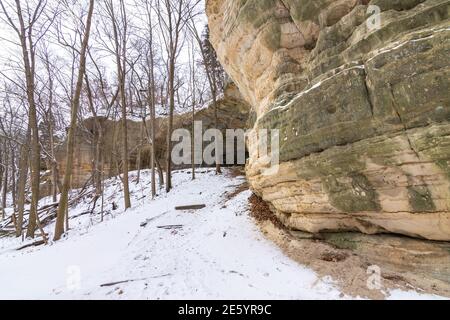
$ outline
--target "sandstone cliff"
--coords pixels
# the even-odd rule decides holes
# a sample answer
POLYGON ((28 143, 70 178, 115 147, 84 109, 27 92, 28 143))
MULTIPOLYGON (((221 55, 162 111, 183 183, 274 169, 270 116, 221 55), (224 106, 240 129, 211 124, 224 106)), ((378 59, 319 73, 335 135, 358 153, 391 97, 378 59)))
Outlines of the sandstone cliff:
MULTIPOLYGON (((72 184, 72 188, 81 188, 92 178, 96 148, 95 142, 99 135, 94 118, 89 118, 79 124, 76 137, 72 184)), ((242 97, 238 89, 232 82, 226 86, 224 94, 218 101, 218 123, 219 129, 240 129, 247 127, 250 107, 242 97)), ((101 117, 99 119, 102 128, 101 157, 103 161, 103 174, 105 178, 118 175, 119 171, 122 147, 120 138, 122 134, 121 123, 101 117)), ((141 121, 128 120, 127 124, 128 136, 130 170, 136 170, 140 168, 150 168, 151 145, 147 138, 151 128, 151 122, 147 121, 144 127, 141 121)), ((167 118, 158 118, 156 122, 156 156, 158 165, 164 168, 166 156, 167 118)), ((195 113, 195 121, 201 121, 204 131, 215 126, 214 108, 210 106, 195 113)), ((56 155, 60 178, 62 178, 66 170, 66 145, 64 142, 58 149, 56 155)), ((174 128, 185 128, 191 130, 192 122, 192 114, 188 113, 176 115, 174 119, 174 128)), ((51 178, 46 176, 41 188, 41 195, 45 196, 51 194, 51 178)))
POLYGON ((253 108, 254 128, 279 128, 281 133, 280 170, 276 176, 264 176, 256 151, 251 153, 247 173, 252 189, 270 204, 283 223, 290 228, 316 233, 326 231, 360 231, 367 234, 394 233, 434 240, 450 240, 450 103, 449 86, 450 64, 450 0, 207 0, 207 10, 212 42, 224 67, 253 108), (369 4, 380 9, 380 28, 373 28, 368 12, 369 4))

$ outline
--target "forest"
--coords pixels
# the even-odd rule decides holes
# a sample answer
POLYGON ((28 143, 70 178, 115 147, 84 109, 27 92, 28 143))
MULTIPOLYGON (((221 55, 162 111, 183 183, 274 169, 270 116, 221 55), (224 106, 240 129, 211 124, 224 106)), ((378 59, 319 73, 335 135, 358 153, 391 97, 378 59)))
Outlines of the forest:
MULTIPOLYGON (((96 196, 100 198, 102 191, 103 157, 100 146, 103 142, 101 117, 121 123, 121 154, 117 155, 117 166, 122 175, 125 208, 131 207, 128 178, 130 151, 128 145, 127 120, 142 121, 145 128, 141 144, 152 146, 156 138, 157 118, 167 117, 167 136, 161 147, 171 151, 174 114, 193 113, 211 104, 214 109, 217 99, 223 92, 226 76, 209 41, 209 34, 201 1, 103 1, 99 2, 61 1, 42 1, 22 3, 18 1, 1 1, 2 41, 6 47, 2 55, 1 128, 0 172, 2 216, 5 220, 5 209, 10 201, 14 210, 12 217, 17 236, 34 237, 37 231, 47 240, 40 225, 38 207, 43 172, 49 170, 53 200, 59 202, 54 235, 54 241, 59 240, 63 234, 68 216, 68 194, 70 190, 77 130, 84 130, 89 133, 97 151, 92 168, 92 183, 96 188, 96 196), (66 154, 64 167, 68 169, 61 175, 56 153, 63 143, 66 154), (27 229, 23 230, 25 205, 30 202, 27 229), (94 118, 94 129, 83 128, 83 119, 94 118)), ((148 164, 152 172, 151 195, 156 196, 156 147, 150 147, 148 164)), ((162 165, 166 175, 163 183, 167 192, 171 190, 171 153, 167 152, 162 165)))

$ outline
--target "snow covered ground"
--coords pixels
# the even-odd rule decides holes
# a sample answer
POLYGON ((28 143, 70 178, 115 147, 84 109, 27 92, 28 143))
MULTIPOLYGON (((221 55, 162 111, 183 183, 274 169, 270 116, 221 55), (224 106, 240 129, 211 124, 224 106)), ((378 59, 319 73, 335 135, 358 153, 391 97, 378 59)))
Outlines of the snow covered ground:
MULTIPOLYGON (((136 184, 136 173, 131 173, 132 209, 123 213, 121 183, 117 178, 107 181, 105 209, 110 212, 102 224, 98 215, 83 215, 70 221, 72 229, 64 240, 50 245, 16 251, 22 244, 19 239, 0 239, 0 299, 343 299, 352 298, 342 294, 332 280, 327 278, 319 279, 313 271, 289 259, 273 244, 264 238, 248 214, 248 199, 251 191, 245 191, 230 200, 224 195, 244 182, 244 177, 234 178, 230 175, 216 176, 213 171, 199 173, 197 181, 190 181, 190 173, 181 171, 174 174, 174 190, 151 201, 147 195, 149 191, 149 171, 142 174, 141 183, 136 184), (174 210, 174 206, 205 203, 206 209, 190 212, 174 210), (183 227, 176 229, 157 228, 169 225, 178 225, 183 227), (111 210, 113 202, 120 206, 116 211, 111 210), (140 225, 148 219, 148 223, 144 228, 140 225)), ((395 291, 390 298, 438 298, 411 292, 395 291)), ((72 217, 87 211, 91 205, 87 199, 69 212, 72 217)), ((54 226, 50 224, 46 230, 52 234, 54 226)))

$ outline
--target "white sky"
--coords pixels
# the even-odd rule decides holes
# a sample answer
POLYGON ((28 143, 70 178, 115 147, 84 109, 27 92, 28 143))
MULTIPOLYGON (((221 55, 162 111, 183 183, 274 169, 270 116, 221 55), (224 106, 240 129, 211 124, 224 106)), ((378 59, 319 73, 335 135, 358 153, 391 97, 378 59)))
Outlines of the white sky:
MULTIPOLYGON (((17 43, 17 35, 13 29, 4 22, 1 18, 5 18, 0 7, 0 96, 3 97, 3 87, 5 82, 9 82, 8 77, 19 79, 23 79, 21 68, 22 62, 21 50, 17 43)), ((66 68, 64 74, 68 74, 71 59, 70 52, 58 44, 55 36, 49 33, 43 41, 46 41, 51 38, 53 43, 49 45, 50 51, 54 55, 60 57, 59 62, 61 68, 66 68)), ((110 82, 114 80, 116 73, 115 59, 105 53, 101 59, 100 54, 96 54, 97 62, 109 70, 107 77, 110 82)), ((125 0, 127 4, 128 13, 128 18, 132 21, 131 25, 139 25, 138 18, 140 13, 133 4, 135 0, 125 0)), ((188 63, 190 59, 188 47, 189 46, 185 45, 179 57, 179 64, 184 65, 184 68, 188 68, 188 63)), ((198 17, 197 28, 201 33, 207 22, 206 15, 203 14, 198 17)), ((97 48, 103 46, 94 38, 96 37, 91 34, 90 45, 97 48)), ((94 18, 97 22, 101 13, 100 6, 96 4, 95 11, 96 17, 94 18)), ((24 9, 27 3, 32 3, 37 0, 21 0, 22 5, 24 9)), ((0 0, 7 6, 15 2, 12 0, 0 0)), ((76 2, 78 6, 87 5, 87 0, 84 0, 76 2)), ((204 0, 202 0, 198 7, 200 11, 204 11, 204 0)), ((51 5, 57 4, 57 0, 48 0, 51 5)), ((94 21, 92 32, 96 30, 94 21)), ((62 22, 70 24, 70 20, 62 22)), ((2 108, 0 99, 0 113, 2 108)), ((10 13, 15 13, 11 9, 10 13)), ((160 27, 156 25, 156 30, 160 27)), ((100 30, 101 33, 106 30, 100 30)), ((104 41, 108 42, 108 38, 104 41)), ((128 46, 131 46, 130 41, 128 46)), ((40 70, 38 73, 44 71, 40 70)), ((161 55, 161 49, 159 53, 161 55)))
MULTIPOLYGON (((17 63, 22 63, 21 49, 17 44, 18 42, 16 33, 3 21, 1 19, 5 17, 0 10, 0 71, 10 75, 11 73, 11 65, 17 67, 17 63)), ((135 12, 135 8, 130 4, 135 1, 131 0, 126 0, 129 4, 126 9, 129 9, 128 17, 137 21, 132 23, 139 25, 136 16, 139 16, 139 12, 135 12)), ((179 57, 179 64, 187 64, 190 58, 189 57, 188 46, 185 45, 179 57)), ((68 56, 68 52, 57 44, 55 45, 51 45, 51 51, 58 55, 64 56, 68 56)), ((114 74, 115 72, 115 63, 114 58, 110 57, 106 59, 102 59, 102 64, 109 67, 114 74)), ((207 23, 207 19, 205 14, 198 16, 197 28, 201 32, 207 23)), ((92 36, 90 40, 90 45, 98 47, 99 45, 92 36)), ((199 9, 204 9, 204 0, 199 4, 199 9)), ((23 6, 28 2, 32 2, 35 0, 22 0, 23 6)), ((5 77, 0 73, 0 83, 4 81, 5 77)), ((95 13, 99 15, 99 6, 97 6, 95 13)), ((5 3, 14 2, 10 0, 1 0, 5 3)), ((54 38, 52 41, 57 42, 54 38)), ((51 37, 50 34, 47 38, 51 37)), ((87 0, 82 1, 87 2, 87 0)))

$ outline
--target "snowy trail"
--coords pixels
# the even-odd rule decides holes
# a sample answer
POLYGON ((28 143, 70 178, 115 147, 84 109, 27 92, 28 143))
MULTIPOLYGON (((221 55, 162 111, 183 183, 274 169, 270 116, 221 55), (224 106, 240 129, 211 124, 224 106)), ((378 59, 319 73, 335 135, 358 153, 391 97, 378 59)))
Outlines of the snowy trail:
MULTIPOLYGON (((107 199, 113 199, 120 206, 114 217, 108 215, 107 221, 99 224, 98 217, 82 216, 71 221, 72 227, 67 239, 44 247, 14 251, 21 243, 16 239, 0 240, 0 299, 334 299, 345 298, 330 279, 318 279, 313 271, 289 259, 273 244, 264 238, 248 214, 248 199, 250 192, 246 190, 228 201, 224 193, 232 190, 245 181, 243 177, 216 176, 212 171, 199 174, 197 181, 190 181, 190 174, 179 172, 174 174, 174 191, 153 201, 144 197, 148 189, 149 174, 144 172, 141 184, 132 183, 133 209, 122 214, 120 184, 115 179, 108 181, 107 199), (205 203, 207 208, 193 212, 175 211, 174 206, 205 203), (165 225, 183 225, 181 229, 159 229, 165 225), (100 286, 122 281, 131 281, 103 287, 100 286), (153 218, 144 228, 141 223, 153 218)), ((71 211, 71 216, 87 210, 89 203, 83 203, 71 211)), ((112 206, 112 200, 107 203, 107 207, 112 206)), ((52 224, 47 231, 54 230, 52 224)))

